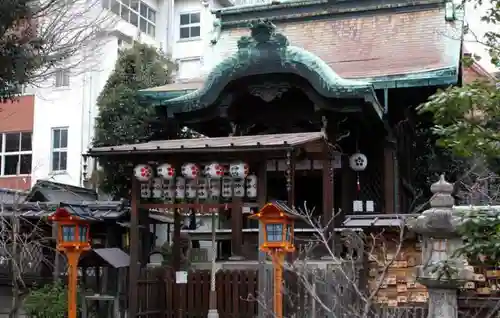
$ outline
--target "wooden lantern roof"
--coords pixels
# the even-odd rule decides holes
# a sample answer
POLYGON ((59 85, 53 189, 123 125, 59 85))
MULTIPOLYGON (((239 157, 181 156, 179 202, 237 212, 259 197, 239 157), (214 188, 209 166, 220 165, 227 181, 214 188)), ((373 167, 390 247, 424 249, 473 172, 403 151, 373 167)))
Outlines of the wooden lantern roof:
POLYGON ((61 204, 54 213, 47 217, 49 221, 57 222, 78 223, 87 223, 91 221, 95 221, 96 219, 88 214, 80 213, 75 212, 74 209, 71 209, 71 206, 66 206, 63 204, 61 204))
POLYGON ((294 210, 288 206, 285 202, 281 201, 273 201, 268 203, 261 208, 258 213, 253 214, 250 218, 255 219, 270 219, 283 218, 289 220, 297 219, 298 217, 294 210))

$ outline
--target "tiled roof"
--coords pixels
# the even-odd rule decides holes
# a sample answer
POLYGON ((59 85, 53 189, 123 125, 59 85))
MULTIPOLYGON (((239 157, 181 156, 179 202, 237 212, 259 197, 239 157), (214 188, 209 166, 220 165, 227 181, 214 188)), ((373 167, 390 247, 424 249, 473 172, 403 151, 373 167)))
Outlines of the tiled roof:
POLYGON ((113 201, 103 202, 95 201, 93 202, 85 202, 74 204, 70 204, 58 202, 33 202, 17 204, 4 204, 0 212, 0 216, 9 216, 15 214, 25 218, 30 218, 37 219, 50 216, 54 213, 57 208, 63 206, 68 209, 73 214, 98 221, 109 220, 113 220, 126 215, 130 209, 125 201, 113 201))
POLYGON ((252 149, 263 149, 273 147, 284 147, 282 148, 297 146, 307 143, 322 140, 325 135, 321 132, 310 132, 306 133, 297 133, 247 136, 206 138, 185 139, 154 141, 145 143, 107 147, 90 148, 89 155, 94 156, 109 154, 151 153, 152 152, 158 153, 163 152, 203 152, 208 150, 212 152, 216 150, 231 149, 236 151, 238 150, 242 151, 252 149))

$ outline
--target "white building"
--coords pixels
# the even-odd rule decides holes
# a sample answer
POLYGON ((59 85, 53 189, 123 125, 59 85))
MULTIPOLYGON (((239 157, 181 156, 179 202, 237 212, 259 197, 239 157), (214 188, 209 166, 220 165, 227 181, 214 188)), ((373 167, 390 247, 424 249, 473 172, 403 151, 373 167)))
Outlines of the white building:
POLYGON ((500 33, 500 25, 492 24, 481 21, 481 18, 486 15, 488 10, 492 5, 492 3, 488 1, 484 2, 481 6, 475 7, 476 3, 475 1, 471 2, 466 2, 465 15, 465 21, 469 28, 468 34, 465 35, 464 42, 464 48, 471 53, 481 57, 479 63, 484 69, 490 73, 495 73, 499 71, 499 67, 494 65, 490 61, 490 57, 488 51, 488 47, 483 44, 485 41, 484 35, 488 32, 500 33))
POLYGON ((181 81, 202 77, 204 51, 209 47, 209 40, 213 27, 213 16, 209 11, 230 3, 215 0, 101 0, 102 7, 114 18, 113 31, 102 40, 99 47, 92 52, 91 66, 82 71, 60 68, 47 84, 35 90, 34 122, 33 127, 32 184, 42 178, 72 185, 82 185, 83 160, 81 155, 86 152, 93 138, 94 119, 98 113, 96 101, 115 65, 119 48, 135 40, 158 47, 171 54, 174 60, 178 63, 177 80, 181 81))

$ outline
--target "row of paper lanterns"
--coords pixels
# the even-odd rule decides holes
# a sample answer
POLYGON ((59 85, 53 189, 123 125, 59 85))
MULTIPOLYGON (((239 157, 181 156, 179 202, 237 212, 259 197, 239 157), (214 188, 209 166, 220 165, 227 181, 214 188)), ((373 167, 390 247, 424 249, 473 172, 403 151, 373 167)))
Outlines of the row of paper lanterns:
MULTIPOLYGON (((241 162, 236 162, 229 165, 229 169, 218 163, 210 163, 204 167, 203 172, 200 168, 200 166, 194 163, 186 163, 182 165, 180 170, 181 174, 179 175, 189 180, 193 180, 198 178, 202 175, 210 179, 221 179, 227 172, 232 179, 243 179, 247 177, 249 172, 248 164, 241 162)), ((134 169, 134 176, 141 182, 147 182, 156 176, 166 180, 174 180, 178 176, 175 168, 172 164, 164 163, 159 165, 154 170, 152 166, 145 164, 139 164, 134 169)))
POLYGON ((246 196, 250 198, 257 198, 257 177, 254 175, 248 175, 245 179, 237 178, 233 178, 225 176, 220 179, 213 179, 201 177, 196 179, 189 179, 182 177, 176 177, 172 180, 168 179, 156 178, 152 179, 151 183, 141 183, 141 197, 146 198, 152 197, 155 198, 163 198, 168 200, 177 199, 193 199, 197 198, 202 199, 207 199, 210 197, 221 197, 225 198, 238 197, 242 197, 246 196))

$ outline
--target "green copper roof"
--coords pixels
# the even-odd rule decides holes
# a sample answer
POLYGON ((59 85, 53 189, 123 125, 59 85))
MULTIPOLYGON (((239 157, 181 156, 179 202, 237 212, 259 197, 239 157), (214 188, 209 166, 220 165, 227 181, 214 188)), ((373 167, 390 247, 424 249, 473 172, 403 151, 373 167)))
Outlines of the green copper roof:
POLYGON ((382 109, 376 99, 373 86, 368 82, 345 79, 336 74, 326 63, 317 56, 310 52, 301 48, 289 45, 288 39, 284 35, 275 32, 275 25, 265 20, 259 20, 252 23, 250 36, 242 36, 237 43, 238 51, 220 63, 211 71, 201 88, 185 95, 175 98, 161 101, 161 106, 168 107, 169 113, 189 112, 207 107, 215 103, 226 86, 232 81, 248 76, 268 74, 294 74, 306 79, 317 92, 326 98, 357 98, 372 102, 378 114, 382 109))

